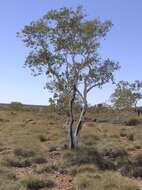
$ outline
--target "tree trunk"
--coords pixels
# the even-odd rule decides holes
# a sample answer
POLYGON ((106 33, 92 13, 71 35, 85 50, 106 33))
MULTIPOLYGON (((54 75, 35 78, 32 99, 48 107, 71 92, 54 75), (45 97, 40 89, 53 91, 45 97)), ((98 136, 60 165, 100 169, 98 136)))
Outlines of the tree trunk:
POLYGON ((84 116, 86 112, 86 106, 84 106, 80 115, 79 120, 77 124, 76 129, 74 133, 74 145, 76 149, 78 146, 79 141, 80 131, 82 127, 82 124, 84 116))
POLYGON ((79 140, 80 134, 78 132, 78 135, 74 134, 74 149, 77 149, 79 146, 79 140))
POLYGON ((72 118, 69 125, 69 147, 70 149, 74 149, 75 148, 74 143, 73 130, 73 124, 74 122, 73 118, 72 118))
POLYGON ((74 103, 76 94, 76 86, 74 85, 73 89, 73 93, 69 103, 69 112, 70 120, 68 128, 69 126, 69 147, 70 149, 74 149, 75 147, 74 143, 73 128, 74 121, 73 108, 74 103))

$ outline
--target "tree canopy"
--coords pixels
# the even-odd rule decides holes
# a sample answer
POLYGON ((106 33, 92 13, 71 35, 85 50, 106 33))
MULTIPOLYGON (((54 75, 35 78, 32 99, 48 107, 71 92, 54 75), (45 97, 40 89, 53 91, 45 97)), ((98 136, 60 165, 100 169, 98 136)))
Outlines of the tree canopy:
POLYGON ((65 7, 58 10, 52 10, 47 12, 42 18, 27 25, 24 28, 18 35, 20 36, 27 47, 31 49, 26 59, 25 65, 27 66, 32 70, 34 75, 38 75, 42 74, 46 75, 47 79, 46 88, 50 90, 59 97, 65 95, 65 97, 69 97, 70 123, 70 134, 72 134, 72 128, 74 121, 73 107, 77 96, 79 96, 82 102, 82 110, 76 129, 75 136, 77 136, 81 128, 82 120, 87 108, 87 96, 90 91, 95 87, 100 87, 104 84, 114 80, 113 73, 119 68, 119 64, 109 59, 109 58, 104 60, 99 56, 98 49, 99 49, 101 40, 104 38, 109 31, 112 25, 111 21, 107 20, 102 22, 98 19, 87 20, 87 18, 82 8, 83 7, 78 7, 74 10, 70 8, 65 7))
POLYGON ((139 81, 135 81, 134 83, 130 83, 127 81, 119 81, 116 86, 116 88, 114 92, 111 97, 111 101, 113 104, 115 108, 120 109, 129 109, 133 107, 136 107, 137 103, 141 98, 142 100, 142 92, 141 94, 140 90, 142 87, 142 83, 139 81))

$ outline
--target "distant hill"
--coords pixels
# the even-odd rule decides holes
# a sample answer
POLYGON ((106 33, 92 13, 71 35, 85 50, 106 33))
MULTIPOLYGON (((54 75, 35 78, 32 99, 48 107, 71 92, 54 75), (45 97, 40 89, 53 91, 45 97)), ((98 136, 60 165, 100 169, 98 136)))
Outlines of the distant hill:
MULTIPOLYGON (((24 108, 45 108, 49 106, 47 105, 36 105, 26 104, 22 104, 24 108)), ((0 108, 7 108, 11 105, 10 104, 6 103, 0 103, 0 108)))

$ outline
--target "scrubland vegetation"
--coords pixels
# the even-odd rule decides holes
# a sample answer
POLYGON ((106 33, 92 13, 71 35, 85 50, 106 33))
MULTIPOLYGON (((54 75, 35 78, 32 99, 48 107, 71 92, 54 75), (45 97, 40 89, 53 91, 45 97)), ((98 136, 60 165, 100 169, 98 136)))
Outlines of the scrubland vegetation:
POLYGON ((43 75, 47 80, 45 86, 53 95, 49 100, 50 105, 46 107, 36 107, 32 106, 28 107, 18 102, 13 102, 7 107, 0 108, 0 190, 45 190, 49 189, 58 190, 142 190, 142 121, 141 110, 137 109, 138 101, 142 99, 142 82, 137 80, 132 83, 125 81, 116 82, 114 78, 115 72, 120 69, 119 63, 108 58, 104 59, 100 56, 98 51, 102 41, 110 30, 112 26, 111 20, 101 21, 96 17, 91 20, 87 20, 86 14, 81 6, 74 9, 65 7, 58 10, 52 10, 36 21, 32 22, 17 33, 29 51, 24 65, 29 68, 34 76, 43 75), (108 83, 116 84, 116 88, 111 97, 112 106, 100 106, 88 107, 88 94, 95 88, 99 88, 108 83))
POLYGON ((142 117, 138 117, 135 112, 119 112, 106 108, 97 109, 95 108, 90 108, 86 117, 80 138, 81 138, 80 145, 77 150, 68 150, 67 147, 68 142, 67 135, 67 130, 64 124, 65 120, 63 115, 59 115, 47 108, 42 109, 34 108, 21 108, 20 110, 14 107, 9 106, 9 108, 1 108, 0 113, 0 190, 28 190, 48 189, 83 190, 138 190, 142 189, 142 181, 141 183, 142 174, 142 117), (137 122, 129 122, 134 120, 134 117, 137 122), (93 121, 95 117, 97 119, 93 121))

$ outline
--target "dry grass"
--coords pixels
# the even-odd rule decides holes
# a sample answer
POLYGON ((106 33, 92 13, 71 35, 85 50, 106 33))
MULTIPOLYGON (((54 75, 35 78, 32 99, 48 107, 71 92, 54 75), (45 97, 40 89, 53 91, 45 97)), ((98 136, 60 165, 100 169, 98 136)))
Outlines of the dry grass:
MULTIPOLYGON (((135 164, 135 157, 142 152, 142 125, 134 126, 128 126, 121 124, 117 124, 97 122, 85 122, 80 139, 81 140, 80 149, 74 152, 69 151, 64 149, 64 145, 67 144, 66 133, 64 126, 64 119, 60 116, 47 110, 30 110, 26 109, 16 110, 11 108, 9 109, 0 109, 0 186, 0 190, 25 190, 34 184, 37 189, 47 185, 47 181, 44 179, 52 179, 54 186, 56 183, 56 190, 60 187, 64 190, 67 190, 67 186, 71 190, 73 183, 75 184, 75 189, 80 188, 81 181, 86 180, 86 183, 90 184, 86 189, 91 187, 91 184, 95 185, 98 189, 96 190, 103 190, 106 182, 109 186, 108 182, 112 177, 114 173, 109 173, 110 179, 106 174, 102 174, 102 170, 115 170, 114 176, 124 183, 124 187, 123 185, 118 188, 118 183, 113 179, 113 189, 120 190, 130 189, 135 190, 135 185, 131 179, 130 182, 130 188, 126 186, 126 181, 130 179, 121 176, 115 172, 123 168, 125 172, 124 172, 127 176, 127 169, 122 167, 127 165, 129 161, 135 164), (97 176, 101 176, 101 182, 93 179, 97 176), (32 178, 33 184, 29 182, 30 177, 32 178), (27 179, 25 176, 31 176, 27 179), (92 176, 88 176, 90 172, 92 176)), ((92 112, 89 116, 93 117, 92 112)), ((102 118, 103 121, 104 114, 102 118)), ((111 190, 112 188, 107 188, 111 190)), ((99 118, 101 120, 100 115, 99 118)))

